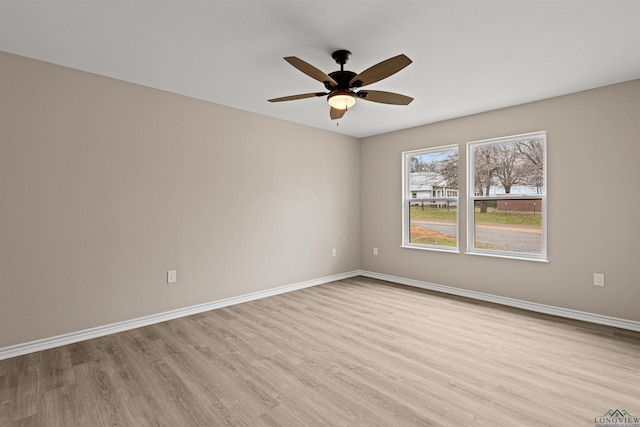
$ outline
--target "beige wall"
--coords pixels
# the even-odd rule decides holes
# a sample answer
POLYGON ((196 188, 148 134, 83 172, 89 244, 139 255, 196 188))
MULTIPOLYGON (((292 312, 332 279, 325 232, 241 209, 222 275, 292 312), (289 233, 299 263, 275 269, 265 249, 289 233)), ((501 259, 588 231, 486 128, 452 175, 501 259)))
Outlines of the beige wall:
MULTIPOLYGON (((640 322, 640 190, 640 80, 629 82, 570 95, 364 139, 361 148, 361 269, 459 288, 626 319, 640 322), (459 143, 462 166, 466 161, 466 142, 541 130, 547 130, 548 180, 548 255, 550 262, 546 263, 427 251, 401 248, 401 151, 459 143), (593 272, 606 273, 606 286, 601 288, 593 286, 593 272), (379 247, 379 256, 372 256, 372 247, 379 247)), ((461 242, 467 242, 464 224, 461 229, 461 242)), ((460 195, 463 202, 466 194, 462 185, 460 195)), ((460 183, 467 182, 463 168, 460 183)))
POLYGON ((349 271, 359 269, 359 140, 352 138, 0 52, 0 347, 16 344, 349 271), (178 284, 166 284, 166 271, 177 269, 178 284), (339 256, 330 256, 335 246, 339 256))
MULTIPOLYGON (((640 168, 640 80, 365 139, 356 139, 0 52, 0 348, 7 346, 359 269, 577 310, 640 321, 640 229, 638 225, 640 168), (401 248, 401 151, 459 143, 464 164, 465 142, 540 130, 548 131, 549 225, 549 264, 401 248), (593 272, 606 273, 606 288, 591 285, 593 272), (166 284, 166 270, 177 269, 178 284, 166 284), (371 256, 372 247, 379 247, 380 256, 371 256), (338 248, 338 257, 330 257, 332 247, 338 248)), ((467 238, 463 225, 460 240, 467 238)))

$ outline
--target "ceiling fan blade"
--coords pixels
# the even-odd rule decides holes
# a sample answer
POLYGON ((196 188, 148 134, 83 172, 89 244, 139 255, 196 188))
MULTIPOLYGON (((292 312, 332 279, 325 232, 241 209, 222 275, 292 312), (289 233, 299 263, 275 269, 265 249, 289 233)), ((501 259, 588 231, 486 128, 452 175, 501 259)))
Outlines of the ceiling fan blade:
POLYGON ((329 82, 331 85, 336 86, 338 85, 336 81, 331 77, 327 74, 308 63, 294 56, 284 57, 286 61, 299 70, 322 83, 329 82))
POLYGON ((348 110, 344 109, 338 109, 331 107, 330 112, 330 117, 332 120, 336 120, 342 118, 346 112, 348 110))
POLYGON ((329 94, 325 92, 316 92, 312 93, 308 93, 289 96, 281 97, 267 100, 270 102, 278 102, 294 100, 309 98, 314 97, 318 97, 323 96, 329 94))
POLYGON ((413 98, 411 97, 396 93, 383 91, 367 90, 362 90, 356 94, 359 98, 374 102, 387 104, 398 105, 407 105, 413 101, 413 98))
POLYGON ((396 73, 412 63, 412 60, 403 54, 401 54, 388 59, 370 67, 354 77, 353 77, 349 83, 350 86, 357 87, 368 85, 388 77, 396 73))

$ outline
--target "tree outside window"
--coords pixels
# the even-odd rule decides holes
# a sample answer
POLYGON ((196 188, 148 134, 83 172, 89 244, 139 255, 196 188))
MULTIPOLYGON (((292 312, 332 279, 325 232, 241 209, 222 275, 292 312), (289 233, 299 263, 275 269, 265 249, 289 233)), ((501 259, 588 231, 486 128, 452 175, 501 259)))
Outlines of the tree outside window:
POLYGON ((469 178, 468 244, 469 252, 491 255, 511 256, 521 258, 546 260, 546 164, 545 160, 546 132, 534 133, 468 143, 467 153, 469 161, 468 180, 469 178))

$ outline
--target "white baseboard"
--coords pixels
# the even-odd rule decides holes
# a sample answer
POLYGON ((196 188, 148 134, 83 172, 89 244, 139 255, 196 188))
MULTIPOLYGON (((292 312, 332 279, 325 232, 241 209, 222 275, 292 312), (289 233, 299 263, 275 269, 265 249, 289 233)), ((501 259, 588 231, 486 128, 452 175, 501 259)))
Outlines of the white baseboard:
POLYGON ((615 327, 640 332, 640 322, 595 314, 504 297, 410 279, 363 270, 356 270, 348 272, 329 276, 220 300, 139 318, 66 334, 6 347, 0 349, 0 360, 32 353, 132 329, 233 305, 327 283, 357 276, 363 276, 395 283, 499 304, 551 315, 615 327))
POLYGON ((405 278, 373 272, 361 270, 360 275, 368 277, 420 288, 499 304, 551 315, 615 327, 640 332, 640 322, 569 309, 493 295, 485 293, 473 291, 405 278))
POLYGON ((125 321, 66 334, 15 345, 6 347, 0 348, 0 360, 6 359, 73 343, 162 322, 237 304, 255 300, 318 285, 348 278, 360 275, 361 271, 357 270, 274 288, 188 307, 125 321))

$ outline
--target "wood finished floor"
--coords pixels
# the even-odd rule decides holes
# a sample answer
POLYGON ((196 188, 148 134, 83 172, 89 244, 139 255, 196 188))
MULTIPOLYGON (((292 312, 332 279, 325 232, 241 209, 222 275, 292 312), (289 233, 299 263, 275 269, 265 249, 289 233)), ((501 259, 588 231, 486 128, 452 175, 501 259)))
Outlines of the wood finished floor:
POLYGON ((539 426, 594 426, 594 419, 609 409, 623 409, 640 416, 640 333, 553 317, 358 277, 276 296, 32 354, 0 361, 0 426, 355 426, 539 426))

